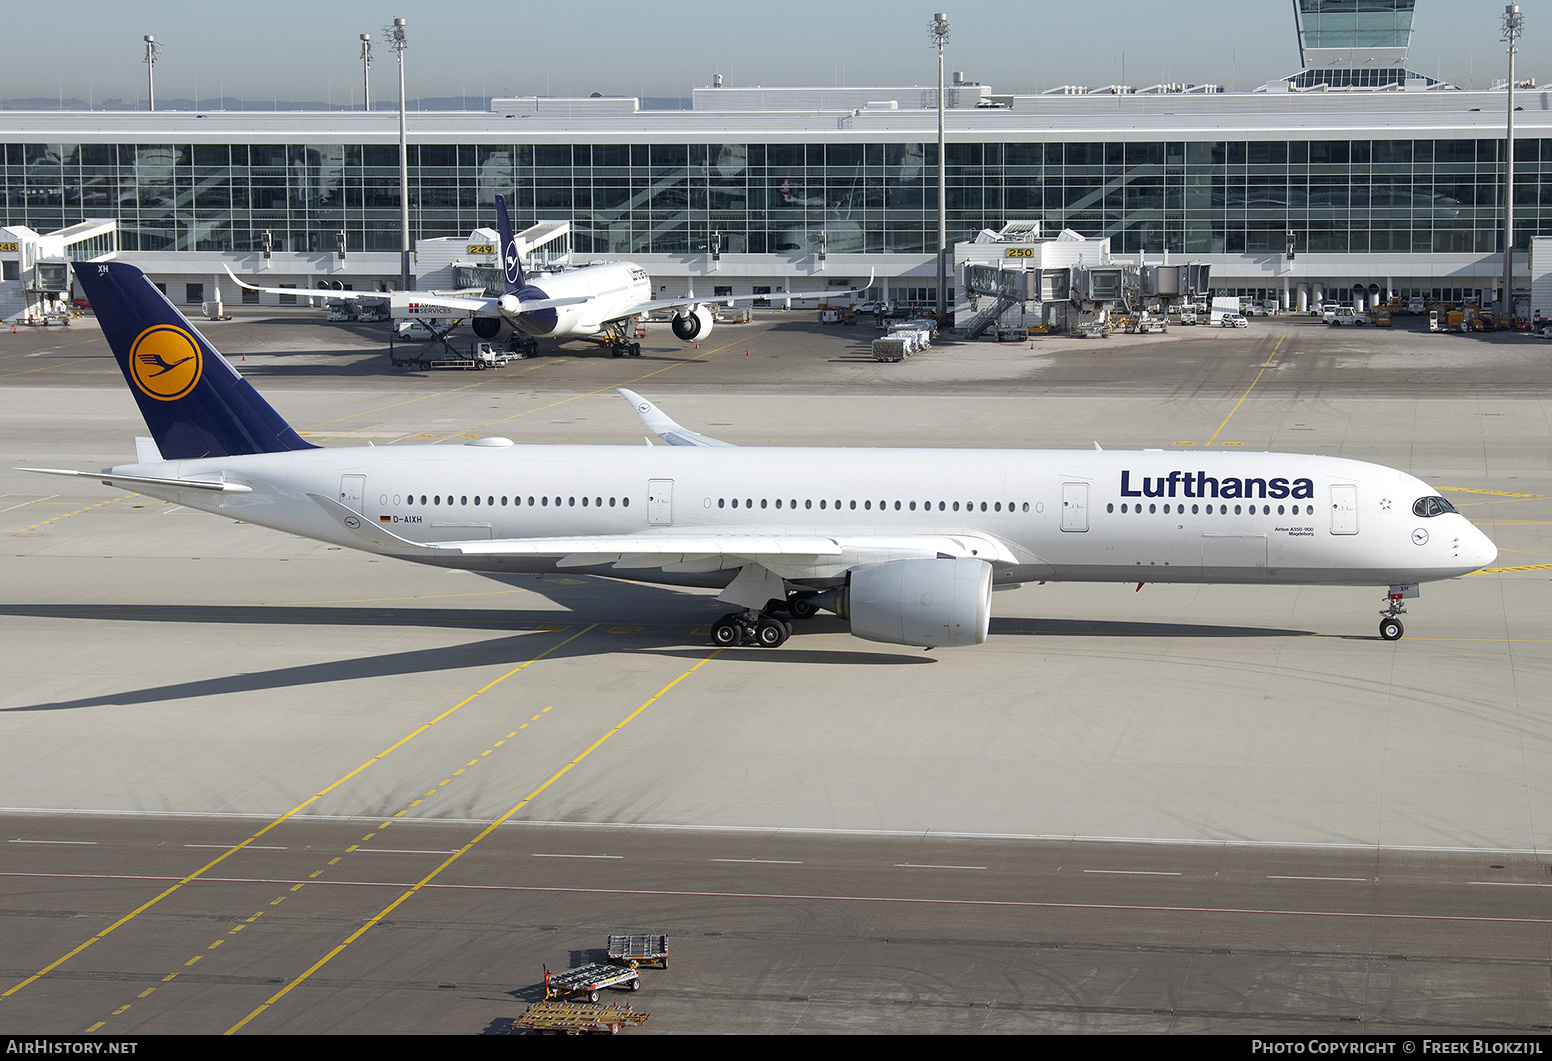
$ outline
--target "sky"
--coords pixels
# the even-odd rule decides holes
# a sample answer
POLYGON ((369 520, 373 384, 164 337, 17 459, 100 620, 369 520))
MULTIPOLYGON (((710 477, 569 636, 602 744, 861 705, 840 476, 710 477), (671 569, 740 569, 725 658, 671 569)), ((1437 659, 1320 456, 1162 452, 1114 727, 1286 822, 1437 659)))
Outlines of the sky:
MULTIPOLYGON (((382 31, 396 15, 407 19, 406 87, 409 97, 615 94, 683 98, 721 72, 728 85, 911 85, 934 83, 937 65, 926 27, 934 11, 931 0, 918 11, 878 0, 783 0, 756 4, 737 0, 687 0, 651 5, 635 0, 572 0, 565 4, 526 4, 503 0, 462 0, 458 3, 270 0, 242 5, 186 0, 73 0, 64 19, 56 5, 7 5, 8 60, 0 66, 0 98, 145 99, 144 35, 151 32, 164 47, 156 68, 157 100, 180 98, 361 102, 359 33, 373 34, 373 100, 395 98, 397 71, 382 31)), ((1060 4, 1005 0, 938 0, 952 26, 945 65, 1000 92, 1039 91, 1060 85, 1212 83, 1244 91, 1300 69, 1291 0, 1079 0, 1060 4)), ((1504 0, 1418 0, 1410 67, 1464 87, 1484 88, 1507 75, 1507 57, 1500 37, 1504 0)), ((1552 80, 1552 1, 1522 0, 1525 28, 1517 61, 1516 76, 1552 80)))

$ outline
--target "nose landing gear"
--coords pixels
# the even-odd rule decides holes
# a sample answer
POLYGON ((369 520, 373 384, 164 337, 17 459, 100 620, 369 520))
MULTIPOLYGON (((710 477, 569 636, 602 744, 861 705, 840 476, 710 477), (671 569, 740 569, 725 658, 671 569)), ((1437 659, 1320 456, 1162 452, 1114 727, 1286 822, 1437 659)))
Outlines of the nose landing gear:
POLYGON ((1398 616, 1406 612, 1403 600, 1419 596, 1418 587, 1414 584, 1391 586, 1388 591, 1386 608, 1380 612, 1382 617, 1379 626, 1379 632, 1382 639, 1389 641, 1399 640, 1403 636, 1404 628, 1398 616))

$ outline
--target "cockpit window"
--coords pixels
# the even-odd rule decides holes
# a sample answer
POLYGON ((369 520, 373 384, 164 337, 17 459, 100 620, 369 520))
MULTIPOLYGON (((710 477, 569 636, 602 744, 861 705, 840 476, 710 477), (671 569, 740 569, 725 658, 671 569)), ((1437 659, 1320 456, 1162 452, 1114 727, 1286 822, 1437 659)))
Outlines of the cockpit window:
POLYGON ((1418 517, 1431 517, 1446 513, 1452 513, 1456 511, 1453 505, 1445 498, 1436 495, 1419 498, 1414 504, 1412 510, 1418 517))

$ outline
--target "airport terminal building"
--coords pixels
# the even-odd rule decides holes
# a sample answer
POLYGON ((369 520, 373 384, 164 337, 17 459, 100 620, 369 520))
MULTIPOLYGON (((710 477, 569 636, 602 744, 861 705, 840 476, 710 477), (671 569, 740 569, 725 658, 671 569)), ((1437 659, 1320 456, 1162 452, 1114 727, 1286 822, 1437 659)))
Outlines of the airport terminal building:
MULTIPOLYGON (((1115 256, 1209 262, 1218 291, 1278 299, 1290 309, 1371 292, 1493 301, 1502 280, 1505 90, 1462 91, 1406 70, 1404 54, 1351 64, 1349 51, 1308 49, 1325 63, 1247 93, 1190 85, 1068 87, 1039 94, 1004 93, 959 79, 945 92, 949 243, 1019 220, 1107 239, 1115 256)), ((516 225, 568 221, 573 260, 630 258, 647 268, 659 293, 769 294, 862 282, 872 270, 880 293, 903 299, 930 299, 936 270, 937 88, 766 88, 714 86, 695 90, 690 110, 642 110, 635 98, 495 98, 486 112, 411 112, 408 121, 409 192, 413 238, 457 238, 469 264, 493 263, 492 250, 468 235, 493 224, 495 195, 506 195, 516 225)), ((0 112, 0 226, 45 233, 99 218, 116 220, 118 254, 147 270, 176 300, 239 299, 221 266, 309 289, 321 278, 360 290, 397 284, 400 216, 396 112, 97 112, 0 112)), ((1524 278, 1530 237, 1552 231, 1552 86, 1516 90, 1515 273, 1524 278)), ((15 235, 0 233, 0 281, 18 281, 15 235)))

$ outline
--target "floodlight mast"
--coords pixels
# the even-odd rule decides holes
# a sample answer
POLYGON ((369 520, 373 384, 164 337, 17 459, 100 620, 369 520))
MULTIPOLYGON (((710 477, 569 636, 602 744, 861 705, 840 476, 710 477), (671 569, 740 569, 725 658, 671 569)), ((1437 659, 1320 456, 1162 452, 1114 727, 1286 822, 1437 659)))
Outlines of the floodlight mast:
POLYGON ((362 33, 359 38, 361 42, 361 56, 363 67, 363 87, 364 111, 370 111, 370 95, 369 68, 372 61, 371 35, 367 33, 362 33))
POLYGON ((154 83, 154 67, 163 46, 155 40, 154 35, 145 35, 143 39, 145 44, 145 56, 143 60, 148 66, 148 88, 149 110, 154 112, 155 108, 154 83))
POLYGON ((1508 43, 1507 115, 1505 149, 1505 192, 1502 313, 1512 324, 1514 313, 1512 260, 1514 245, 1514 93, 1515 84, 1514 59, 1517 50, 1516 42, 1523 30, 1523 17, 1517 4, 1508 4, 1502 17, 1503 35, 1501 39, 1508 43))
POLYGON ((399 147, 401 222, 402 236, 400 290, 411 290, 410 268, 412 252, 408 187, 406 113, 404 54, 407 43, 404 18, 394 17, 392 25, 386 31, 392 47, 397 54, 399 81, 399 147))
POLYGON ((945 13, 935 13, 929 25, 929 32, 938 55, 938 225, 936 281, 937 285, 936 312, 940 322, 946 318, 947 265, 948 253, 946 223, 945 101, 944 66, 944 47, 949 38, 949 24, 945 13))

